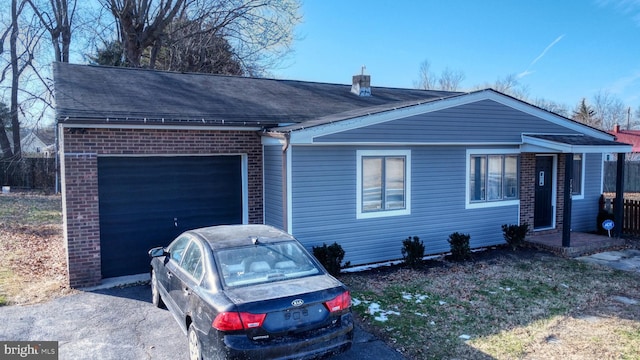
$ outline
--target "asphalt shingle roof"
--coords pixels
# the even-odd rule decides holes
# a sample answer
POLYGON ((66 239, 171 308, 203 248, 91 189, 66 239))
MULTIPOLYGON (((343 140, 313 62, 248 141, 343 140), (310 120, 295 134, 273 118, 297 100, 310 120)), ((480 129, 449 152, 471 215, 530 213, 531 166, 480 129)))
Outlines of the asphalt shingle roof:
POLYGON ((551 141, 563 144, 578 146, 578 145, 591 146, 606 146, 625 145, 625 144, 618 142, 610 140, 606 140, 593 137, 585 135, 555 135, 533 134, 527 134, 527 136, 543 140, 551 141))
POLYGON ((372 97, 360 97, 350 92, 351 84, 336 84, 189 73, 181 73, 139 69, 56 63, 53 65, 57 116, 59 122, 96 123, 145 123, 265 126, 299 123, 345 112, 366 112, 367 107, 378 111, 409 103, 426 101, 456 95, 460 93, 428 90, 372 87, 372 97))

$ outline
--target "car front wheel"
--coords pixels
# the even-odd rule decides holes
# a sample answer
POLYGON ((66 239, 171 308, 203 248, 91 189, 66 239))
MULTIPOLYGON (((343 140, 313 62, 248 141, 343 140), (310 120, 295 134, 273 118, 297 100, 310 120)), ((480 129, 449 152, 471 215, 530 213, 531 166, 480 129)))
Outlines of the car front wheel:
POLYGON ((156 275, 155 270, 152 270, 151 275, 151 283, 152 301, 153 305, 160 308, 164 308, 165 307, 159 292, 158 288, 158 284, 156 275))

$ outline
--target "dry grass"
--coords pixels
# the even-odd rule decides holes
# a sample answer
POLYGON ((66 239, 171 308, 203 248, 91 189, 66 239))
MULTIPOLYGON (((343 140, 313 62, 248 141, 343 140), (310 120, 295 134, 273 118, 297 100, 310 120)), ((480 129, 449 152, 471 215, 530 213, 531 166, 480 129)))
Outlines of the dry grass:
POLYGON ((495 249, 476 256, 474 261, 466 263, 451 263, 444 261, 433 261, 424 269, 412 270, 401 267, 370 272, 341 275, 341 279, 350 286, 353 298, 362 302, 353 308, 366 326, 411 359, 640 359, 640 305, 627 305, 615 299, 617 295, 640 302, 640 275, 585 264, 575 260, 559 258, 546 253, 529 250, 514 251, 503 249, 495 249), (372 303, 378 304, 382 310, 393 311, 386 315, 387 321, 380 321, 380 312, 372 311, 372 303))
POLYGON ((60 196, 50 196, 22 193, 0 194, 0 251, 3 255, 3 259, 0 263, 0 304, 26 304, 44 301, 71 292, 67 285, 67 270, 62 229, 61 202, 60 196))

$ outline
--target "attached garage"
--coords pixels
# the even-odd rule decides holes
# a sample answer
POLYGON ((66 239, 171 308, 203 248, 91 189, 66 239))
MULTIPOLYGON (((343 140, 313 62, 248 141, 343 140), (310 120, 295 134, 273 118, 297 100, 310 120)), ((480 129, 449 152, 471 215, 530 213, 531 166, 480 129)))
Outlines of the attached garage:
POLYGON ((247 221, 243 196, 246 192, 246 178, 243 179, 243 155, 220 156, 98 156, 98 193, 99 197, 101 270, 103 278, 143 273, 148 272, 149 260, 145 252, 152 247, 165 245, 182 232, 194 228, 224 224, 240 224, 247 221))

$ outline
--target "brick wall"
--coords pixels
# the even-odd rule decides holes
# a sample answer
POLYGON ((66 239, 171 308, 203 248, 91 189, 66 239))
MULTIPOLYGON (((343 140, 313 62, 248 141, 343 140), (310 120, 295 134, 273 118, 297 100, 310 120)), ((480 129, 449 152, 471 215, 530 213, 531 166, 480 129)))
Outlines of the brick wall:
MULTIPOLYGON (((536 160, 536 153, 521 153, 520 158, 521 163, 520 172, 520 223, 529 223, 531 233, 533 230, 535 207, 535 186, 537 179, 535 172, 536 160)), ((562 232, 563 226, 564 192, 564 175, 565 159, 564 154, 560 154, 557 158, 556 200, 556 207, 555 211, 556 227, 550 230, 536 231, 536 234, 545 234, 562 232)))
POLYGON ((247 154, 248 167, 248 223, 263 223, 262 176, 262 148, 259 135, 254 131, 224 130, 128 129, 84 129, 62 128, 60 139, 64 223, 69 272, 69 284, 73 287, 85 287, 99 284, 101 279, 97 158, 102 155, 133 155, 236 154, 247 154))

